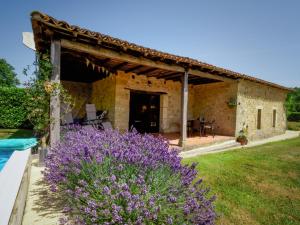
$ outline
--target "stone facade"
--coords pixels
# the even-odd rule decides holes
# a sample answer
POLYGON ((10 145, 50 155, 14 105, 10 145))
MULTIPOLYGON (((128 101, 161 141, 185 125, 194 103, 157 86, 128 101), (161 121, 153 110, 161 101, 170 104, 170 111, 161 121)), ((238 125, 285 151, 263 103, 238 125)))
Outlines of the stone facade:
POLYGON ((108 118, 112 123, 114 126, 115 118, 115 103, 116 95, 115 97, 116 89, 116 76, 112 75, 111 75, 110 76, 106 78, 92 83, 92 88, 90 102, 95 104, 97 110, 101 110, 102 111, 107 110, 108 112, 108 118))
POLYGON ((92 90, 92 85, 88 83, 75 82, 67 81, 61 81, 61 82, 63 86, 68 92, 71 95, 75 102, 75 105, 72 111, 73 118, 83 118, 85 115, 85 106, 89 101, 90 103, 90 98, 92 90))
MULTIPOLYGON (((286 118, 284 104, 287 92, 283 90, 244 80, 229 82, 221 82, 197 85, 189 85, 188 112, 188 119, 194 119, 202 117, 209 121, 215 120, 215 129, 217 134, 232 136, 237 136, 239 131, 244 127, 248 125, 248 135, 249 139, 257 139, 283 133, 286 128, 286 118), (257 130, 257 113, 258 109, 262 109, 261 124, 261 129, 257 130), (273 127, 273 110, 276 110, 276 122, 275 127, 273 127), (236 100, 237 105, 232 107, 227 104, 231 100, 236 100)), ((108 117, 114 127, 123 131, 129 129, 130 95, 130 90, 156 93, 160 93, 160 133, 180 132, 181 108, 181 83, 177 81, 158 79, 152 77, 119 71, 115 74, 91 84, 75 82, 62 81, 63 86, 67 89, 76 101, 75 107, 73 110, 73 116, 79 118, 85 117, 85 103, 95 103, 97 110, 108 110, 108 117)))
MULTIPOLYGON (((116 85, 115 108, 115 127, 121 130, 127 130, 129 123, 130 90, 161 93, 160 98, 160 132, 179 132, 180 128, 180 121, 181 93, 181 83, 172 81, 166 81, 162 79, 150 78, 146 76, 141 75, 129 74, 119 71, 116 77, 116 85)), ((192 112, 191 108, 188 112, 192 112)))
POLYGON ((224 135, 233 136, 235 135, 236 121, 236 107, 229 107, 228 103, 230 99, 236 99, 237 95, 237 84, 236 80, 231 82, 222 82, 214 83, 199 85, 194 86, 194 99, 192 109, 193 107, 193 114, 194 118, 204 117, 208 121, 215 120, 215 129, 216 133, 224 135))
POLYGON ((247 126, 248 128, 248 136, 250 140, 259 139, 268 137, 284 133, 286 129, 286 112, 284 107, 284 103, 286 98, 287 92, 283 90, 244 80, 240 80, 238 84, 237 99, 237 107, 236 130, 236 136, 240 130, 247 126), (257 129, 258 115, 258 109, 261 109, 261 129, 257 129), (273 127, 273 110, 276 110, 276 120, 275 127, 273 127))

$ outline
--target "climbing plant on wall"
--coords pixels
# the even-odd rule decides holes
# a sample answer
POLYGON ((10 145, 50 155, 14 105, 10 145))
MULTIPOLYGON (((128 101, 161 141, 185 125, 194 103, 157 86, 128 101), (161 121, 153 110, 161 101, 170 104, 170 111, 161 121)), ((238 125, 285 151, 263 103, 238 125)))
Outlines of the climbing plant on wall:
POLYGON ((28 76, 31 75, 30 81, 26 83, 26 94, 30 100, 27 108, 29 112, 28 116, 28 120, 32 123, 35 133, 39 136, 43 136, 48 137, 51 119, 50 114, 50 100, 51 96, 55 95, 59 95, 61 103, 67 106, 71 109, 74 105, 71 97, 61 84, 51 82, 50 79, 52 72, 52 65, 50 59, 49 54, 37 54, 37 60, 31 66, 27 66, 24 70, 24 74, 28 76))

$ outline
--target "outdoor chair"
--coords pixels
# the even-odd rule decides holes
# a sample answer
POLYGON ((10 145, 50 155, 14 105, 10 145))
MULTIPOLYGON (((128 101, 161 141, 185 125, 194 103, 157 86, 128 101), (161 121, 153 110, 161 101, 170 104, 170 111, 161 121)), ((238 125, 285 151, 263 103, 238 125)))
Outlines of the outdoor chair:
POLYGON ((196 131, 197 133, 198 131, 201 137, 200 120, 198 119, 195 120, 192 120, 192 124, 191 125, 192 129, 190 130, 192 130, 192 134, 196 131))
POLYGON ((111 122, 107 121, 106 122, 102 122, 100 126, 103 130, 112 130, 113 128, 111 122))
POLYGON ((213 137, 214 138, 215 137, 214 128, 215 120, 210 121, 212 122, 205 122, 204 127, 204 133, 206 133, 206 129, 207 131, 208 129, 213 137))
POLYGON ((74 124, 74 120, 72 114, 72 112, 68 112, 61 116, 61 123, 63 126, 72 125, 74 124))
POLYGON ((61 128, 68 130, 73 129, 75 125, 80 125, 86 127, 92 127, 97 128, 94 125, 90 124, 91 125, 87 124, 81 123, 77 121, 76 122, 74 118, 73 117, 72 112, 70 112, 63 114, 61 117, 61 128))
POLYGON ((99 126, 102 122, 107 113, 107 111, 103 111, 98 117, 97 112, 95 105, 93 104, 86 104, 86 124, 95 126, 99 126))

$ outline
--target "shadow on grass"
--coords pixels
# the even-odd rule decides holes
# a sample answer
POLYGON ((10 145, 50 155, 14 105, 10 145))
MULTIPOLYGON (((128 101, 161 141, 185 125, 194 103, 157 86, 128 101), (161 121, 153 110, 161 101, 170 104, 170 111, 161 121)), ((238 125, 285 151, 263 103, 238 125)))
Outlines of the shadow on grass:
POLYGON ((19 129, 9 135, 8 138, 8 139, 19 138, 30 138, 34 137, 33 131, 31 130, 19 129))
POLYGON ((33 130, 27 129, 1 129, 0 127, 0 139, 5 139, 22 138, 29 138, 34 137, 34 135, 33 130))

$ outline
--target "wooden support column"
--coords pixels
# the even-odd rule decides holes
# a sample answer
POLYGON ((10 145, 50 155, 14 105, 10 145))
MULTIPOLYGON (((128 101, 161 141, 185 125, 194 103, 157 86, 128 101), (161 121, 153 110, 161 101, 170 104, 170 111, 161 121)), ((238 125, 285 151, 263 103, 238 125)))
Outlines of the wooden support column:
MULTIPOLYGON (((50 147, 53 147, 60 139, 60 103, 59 92, 56 92, 56 94, 50 97, 50 147)), ((51 62, 53 67, 52 70, 52 74, 50 80, 54 83, 60 83, 60 75, 61 53, 61 44, 59 40, 52 40, 51 43, 51 62)))
POLYGON ((185 70, 185 71, 181 78, 181 86, 182 84, 181 93, 181 125, 180 136, 179 145, 184 148, 186 144, 187 134, 187 119, 188 101, 188 70, 185 70))

